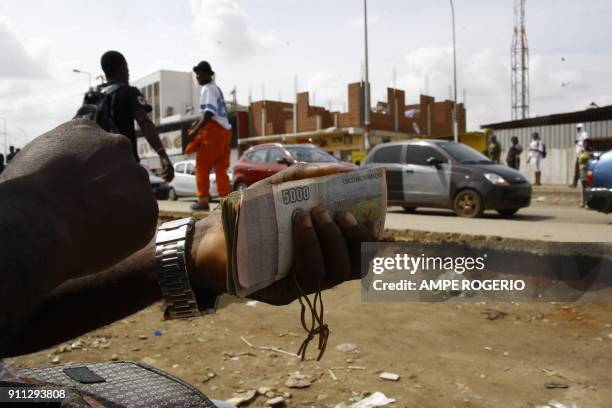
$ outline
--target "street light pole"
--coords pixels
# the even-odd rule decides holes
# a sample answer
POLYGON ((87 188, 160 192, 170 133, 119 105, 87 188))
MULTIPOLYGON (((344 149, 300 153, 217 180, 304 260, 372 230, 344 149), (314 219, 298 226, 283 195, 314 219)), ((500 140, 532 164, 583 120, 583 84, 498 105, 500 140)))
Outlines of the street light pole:
POLYGON ((369 80, 368 57, 368 40, 367 17, 367 0, 364 0, 364 40, 365 62, 365 73, 364 96, 364 107, 365 111, 364 118, 364 149, 367 153, 370 148, 369 134, 370 126, 370 97, 369 80))
POLYGON ((86 71, 84 71, 77 69, 76 69, 71 70, 75 73, 85 74, 88 75, 88 80, 90 90, 92 88, 91 83, 91 73, 86 71))
POLYGON ((452 27, 453 49, 453 58, 454 94, 454 98, 452 115, 453 129, 453 133, 454 141, 458 143, 458 135, 457 112, 457 80, 456 57, 456 52, 455 29, 455 16, 453 0, 450 0, 452 19, 452 27))

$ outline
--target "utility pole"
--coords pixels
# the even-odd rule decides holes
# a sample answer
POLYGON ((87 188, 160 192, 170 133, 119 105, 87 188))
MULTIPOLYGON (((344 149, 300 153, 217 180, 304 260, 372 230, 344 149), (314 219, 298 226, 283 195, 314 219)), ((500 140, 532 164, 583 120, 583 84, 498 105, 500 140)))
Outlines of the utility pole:
POLYGON ((84 74, 88 76, 88 81, 89 89, 92 89, 91 77, 91 73, 89 72, 78 69, 73 69, 72 71, 75 73, 84 74))
POLYGON ((530 100, 529 81, 529 55, 527 39, 525 27, 525 0, 514 0, 514 10, 515 24, 513 34, 511 52, 511 115, 513 120, 529 118, 529 104, 530 100))
POLYGON ((455 16, 453 0, 450 0, 452 19, 453 43, 453 72, 454 82, 453 89, 454 93, 453 104, 452 118, 453 126, 453 133, 454 141, 458 143, 458 135, 457 112, 457 79, 456 56, 456 51, 455 28, 455 16))
POLYGON ((363 7, 364 5, 364 41, 365 63, 365 72, 364 95, 364 136, 363 134, 364 142, 364 149, 367 154, 370 148, 369 134, 370 126, 370 95, 368 61, 368 39, 367 16, 367 0, 364 0, 363 7))
POLYGON ((298 78, 296 74, 294 77, 294 96, 293 113, 292 111, 293 117, 293 133, 298 133, 298 125, 297 121, 298 115, 297 111, 298 103, 298 78))

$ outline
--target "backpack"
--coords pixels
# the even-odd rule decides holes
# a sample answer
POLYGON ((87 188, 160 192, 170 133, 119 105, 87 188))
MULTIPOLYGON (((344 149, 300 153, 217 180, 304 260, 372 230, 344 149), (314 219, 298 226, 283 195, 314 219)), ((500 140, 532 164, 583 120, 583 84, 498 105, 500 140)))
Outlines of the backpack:
POLYGON ((118 90, 127 85, 119 83, 114 83, 104 87, 99 87, 95 89, 91 89, 85 94, 82 105, 77 112, 76 117, 86 117, 97 122, 96 123, 104 130, 111 133, 120 133, 113 118, 113 111, 115 95, 118 90))

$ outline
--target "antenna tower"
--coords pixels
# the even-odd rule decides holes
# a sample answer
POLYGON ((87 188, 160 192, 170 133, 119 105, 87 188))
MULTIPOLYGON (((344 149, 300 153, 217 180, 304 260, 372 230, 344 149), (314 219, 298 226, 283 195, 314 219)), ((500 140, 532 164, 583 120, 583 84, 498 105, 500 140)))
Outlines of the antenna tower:
POLYGON ((511 110, 513 120, 529 118, 529 56, 527 39, 525 27, 525 0, 514 0, 514 9, 515 23, 512 41, 511 54, 511 110))

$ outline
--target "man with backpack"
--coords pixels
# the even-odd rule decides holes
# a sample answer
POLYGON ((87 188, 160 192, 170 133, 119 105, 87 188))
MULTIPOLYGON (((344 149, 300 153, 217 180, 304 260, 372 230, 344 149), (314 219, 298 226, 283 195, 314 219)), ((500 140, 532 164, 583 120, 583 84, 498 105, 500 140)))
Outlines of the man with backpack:
POLYGON ((126 59, 120 52, 111 50, 103 54, 101 58, 101 67, 104 72, 107 82, 99 87, 96 91, 91 91, 86 94, 83 107, 79 111, 76 116, 88 115, 96 120, 100 127, 109 132, 122 134, 130 140, 134 157, 139 161, 137 150, 137 136, 134 121, 138 122, 144 136, 147 141, 159 155, 162 171, 162 177, 168 182, 174 178, 174 168, 163 146, 156 128, 154 124, 148 116, 152 109, 138 88, 129 85, 129 71, 126 59))

